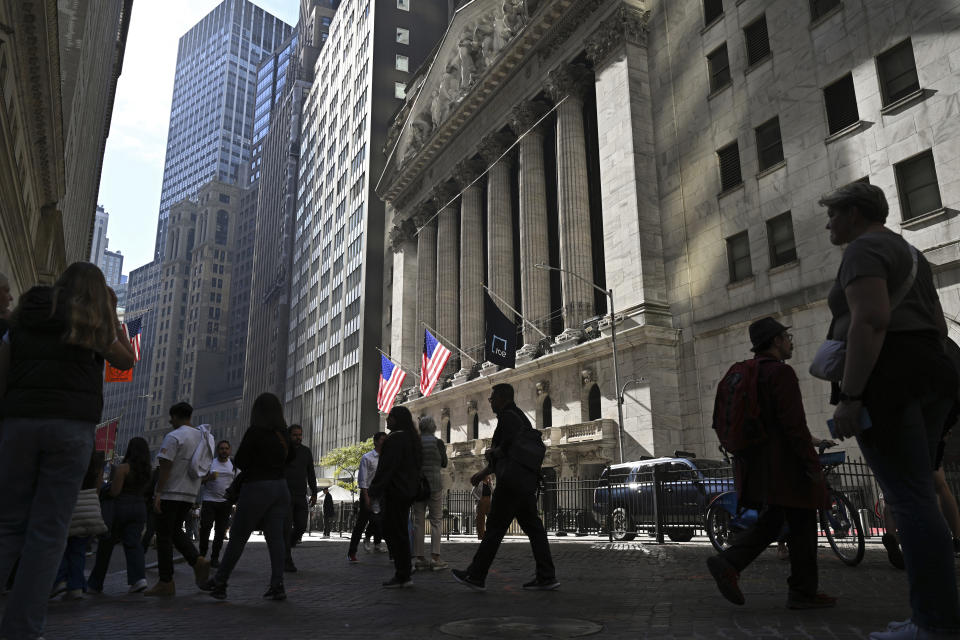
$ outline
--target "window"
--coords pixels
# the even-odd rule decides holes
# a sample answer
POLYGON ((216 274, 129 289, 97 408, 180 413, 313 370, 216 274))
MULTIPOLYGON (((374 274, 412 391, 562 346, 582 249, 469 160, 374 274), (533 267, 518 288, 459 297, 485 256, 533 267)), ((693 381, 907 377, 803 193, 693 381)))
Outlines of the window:
POLYGON ((400 10, 409 11, 410 9, 409 4, 409 0, 397 0, 397 8, 400 10))
POLYGON ((731 80, 727 50, 726 44, 724 44, 707 55, 710 78, 710 86, 711 92, 717 91, 730 84, 731 80))
POLYGON ((847 74, 824 89, 824 98, 827 115, 829 133, 833 134, 859 122, 859 118, 854 87, 852 78, 852 74, 847 74))
POLYGON ((756 135, 757 148, 759 168, 762 171, 778 164, 784 160, 781 136, 778 117, 773 118, 755 129, 756 135))
POLYGON ((903 220, 907 220, 941 208, 942 202, 940 196, 932 151, 929 150, 918 155, 903 161, 894 165, 897 187, 902 209, 903 220))
POLYGON ((727 239, 727 248, 730 282, 732 283, 744 280, 752 276, 752 268, 750 256, 750 252, 748 232, 744 231, 727 239))
POLYGON ((705 25, 709 25, 719 18, 723 15, 723 5, 722 0, 704 0, 703 4, 704 12, 704 21, 705 25))
POLYGON ((815 21, 836 7, 840 5, 840 0, 809 0, 811 16, 811 20, 815 21))
POLYGON ((748 66, 752 66, 760 62, 770 55, 770 47, 766 20, 764 14, 744 28, 744 32, 747 54, 747 60, 748 66))
POLYGON ((408 29, 398 27, 396 31, 396 42, 400 44, 409 45, 410 33, 408 29))
POLYGON ((400 71, 407 72, 409 71, 409 61, 407 56, 403 55, 397 54, 395 58, 395 68, 400 71))
POLYGON ((595 383, 591 388, 588 395, 588 420, 593 421, 601 418, 601 394, 598 386, 595 383))
POLYGON ((721 181, 721 193, 729 190, 741 184, 742 180, 738 147, 738 144, 735 142, 717 151, 720 169, 721 181))
POLYGON ((912 47, 911 40, 907 39, 881 54, 877 58, 877 66, 883 102, 884 107, 919 90, 920 88, 912 47))
POLYGON ((548 395, 542 402, 542 421, 541 428, 544 429, 552 427, 552 401, 548 395))
POLYGON ((792 217, 790 212, 786 212, 771 219, 766 222, 771 267, 775 267, 795 261, 797 257, 796 252, 794 233, 792 223, 792 217))
POLYGON ((400 99, 405 99, 405 83, 395 82, 394 85, 394 94, 395 98, 400 99))

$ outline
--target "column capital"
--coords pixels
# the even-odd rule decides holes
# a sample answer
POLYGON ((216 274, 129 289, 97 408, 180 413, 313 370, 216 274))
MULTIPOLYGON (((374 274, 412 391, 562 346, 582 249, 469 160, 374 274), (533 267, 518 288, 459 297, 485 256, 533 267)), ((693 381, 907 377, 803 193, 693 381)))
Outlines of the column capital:
POLYGON ((460 162, 455 166, 452 174, 454 182, 462 189, 467 187, 482 174, 485 168, 482 163, 475 158, 468 158, 460 162))
POLYGON ((405 243, 414 239, 416 232, 416 226, 412 220, 408 218, 398 222, 391 228, 389 235, 389 241, 390 247, 393 253, 398 253, 402 250, 405 243))
POLYGON ((549 110, 549 105, 539 100, 528 100, 517 105, 512 109, 509 120, 511 128, 517 136, 522 135, 532 128, 549 110))
POLYGON ((482 158, 489 164, 495 163, 514 141, 514 137, 508 133, 500 131, 489 134, 481 140, 478 151, 482 158))
POLYGON ((418 229, 430 224, 431 220, 434 218, 436 211, 433 201, 428 199, 416 207, 411 217, 412 221, 418 229))
POLYGON ((440 210, 449 203, 452 199, 456 197, 459 192, 457 185, 453 182, 449 181, 443 181, 434 186, 431 192, 431 199, 435 204, 436 210, 440 210))
POLYGON ((592 75, 586 66, 579 64, 568 64, 559 67, 549 72, 545 81, 545 88, 552 101, 557 102, 569 96, 583 97, 593 81, 592 75))
POLYGON ((603 20, 595 31, 586 38, 585 47, 587 57, 593 64, 595 68, 600 68, 609 62, 614 54, 621 51, 626 43, 642 46, 646 46, 647 26, 650 16, 650 12, 625 4, 620 4, 609 17, 603 20))

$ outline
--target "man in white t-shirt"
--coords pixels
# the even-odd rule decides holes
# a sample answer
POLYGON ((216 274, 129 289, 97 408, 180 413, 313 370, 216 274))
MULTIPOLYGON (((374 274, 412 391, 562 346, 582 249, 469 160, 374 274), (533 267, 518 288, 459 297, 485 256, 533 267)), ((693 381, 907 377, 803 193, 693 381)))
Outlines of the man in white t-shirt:
POLYGON ((184 523, 200 489, 201 479, 193 477, 189 472, 191 461, 196 450, 203 440, 202 432, 191 424, 192 408, 188 403, 182 402, 170 407, 170 423, 173 428, 163 439, 158 457, 159 471, 153 508, 156 515, 156 529, 159 581, 155 586, 144 592, 145 596, 175 596, 173 557, 174 545, 194 571, 195 580, 198 585, 205 584, 209 576, 209 562, 198 551, 184 530, 184 523))
POLYGON ((232 506, 226 497, 226 492, 236 476, 235 466, 230 458, 231 448, 229 441, 223 440, 217 444, 217 456, 212 463, 210 471, 202 480, 203 488, 202 504, 200 518, 199 551, 200 555, 206 557, 211 528, 214 528, 214 537, 210 557, 210 566, 216 569, 219 565, 219 556, 225 536, 232 506))
POLYGON ((387 437, 386 432, 378 432, 373 437, 374 449, 366 453, 362 456, 358 472, 357 480, 360 491, 359 511, 351 537, 350 545, 348 551, 348 561, 357 562, 357 552, 360 540, 368 523, 377 518, 380 506, 370 499, 368 492, 369 487, 376 473, 379 462, 379 457, 383 444, 387 437))

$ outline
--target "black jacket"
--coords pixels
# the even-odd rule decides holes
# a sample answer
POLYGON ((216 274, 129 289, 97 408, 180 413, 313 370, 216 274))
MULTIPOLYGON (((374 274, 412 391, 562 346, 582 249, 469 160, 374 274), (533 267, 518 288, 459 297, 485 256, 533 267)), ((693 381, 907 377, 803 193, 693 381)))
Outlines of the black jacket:
POLYGON ((54 315, 50 315, 53 299, 53 289, 49 287, 33 287, 20 298, 18 315, 15 326, 10 329, 11 358, 6 391, 2 405, 3 417, 47 418, 68 419, 95 423, 100 421, 103 405, 103 356, 90 349, 64 343, 62 337, 69 325, 69 307, 65 294, 59 299, 54 315))
POLYGON ((508 457, 507 455, 511 444, 521 429, 528 429, 533 427, 523 413, 515 404, 511 402, 497 413, 497 425, 493 435, 491 444, 496 452, 494 463, 494 470, 499 480, 504 473, 508 457))
POLYGON ((324 495, 323 506, 323 513, 324 517, 331 517, 335 515, 334 503, 332 495, 328 493, 324 495))
POLYGON ((294 458, 285 468, 285 477, 292 497, 302 497, 305 493, 308 483, 313 497, 318 493, 313 457, 309 448, 301 444, 293 446, 295 451, 294 458))
POLYGON ((417 493, 422 462, 422 450, 419 436, 413 431, 395 430, 388 436, 383 445, 376 473, 367 492, 373 498, 385 496, 413 501, 417 493))
POLYGON ((288 435, 285 430, 277 430, 268 427, 252 426, 245 432, 234 460, 235 466, 241 470, 244 483, 269 480, 276 480, 284 478, 284 471, 287 463, 294 459, 296 454, 288 435))

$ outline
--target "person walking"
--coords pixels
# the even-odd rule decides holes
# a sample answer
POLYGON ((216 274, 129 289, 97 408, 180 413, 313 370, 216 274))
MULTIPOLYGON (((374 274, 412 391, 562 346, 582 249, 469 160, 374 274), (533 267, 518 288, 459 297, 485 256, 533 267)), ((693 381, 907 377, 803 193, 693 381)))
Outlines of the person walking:
POLYGON ((84 575, 87 548, 92 538, 107 533, 107 527, 102 517, 99 493, 105 461, 104 451, 94 451, 84 478, 71 521, 67 544, 55 581, 52 596, 64 590, 63 600, 81 600, 87 587, 84 575))
POLYGON ((390 434, 385 440, 376 472, 368 491, 371 500, 382 499, 382 530, 395 566, 394 576, 381 584, 386 588, 399 588, 412 586, 410 537, 408 527, 410 509, 418 490, 422 461, 421 444, 409 410, 401 406, 394 406, 387 417, 386 424, 390 434))
POLYGON ((230 458, 231 446, 227 440, 222 440, 217 445, 217 457, 212 463, 210 471, 202 481, 202 502, 200 518, 199 547, 199 554, 206 557, 211 529, 215 531, 209 558, 211 568, 218 568, 220 555, 233 505, 226 499, 226 492, 236 476, 236 470, 233 462, 230 458))
POLYGON ((235 463, 242 475, 236 513, 231 528, 230 539, 216 574, 201 587, 217 599, 226 599, 227 583, 253 530, 262 527, 269 553, 271 569, 269 587, 262 598, 277 601, 286 599, 283 577, 285 549, 284 538, 284 527, 290 506, 290 493, 285 476, 285 467, 295 459, 296 452, 288 432, 280 401, 274 394, 264 393, 256 398, 251 411, 250 426, 245 432, 235 458, 235 463))
POLYGON ((376 432, 373 437, 374 449, 364 454, 361 459, 358 471, 357 480, 360 494, 359 509, 352 533, 347 555, 350 562, 358 562, 356 554, 366 527, 366 537, 364 543, 364 548, 369 551, 367 544, 371 535, 374 537, 375 549, 379 550, 381 532, 380 523, 380 504, 370 498, 369 488, 378 468, 380 453, 387 436, 386 432, 376 432))
POLYGON ((813 439, 807 426, 798 379, 793 369, 784 362, 793 356, 792 337, 787 327, 768 316, 750 324, 749 334, 755 356, 751 365, 757 367, 757 400, 766 437, 761 443, 734 457, 735 472, 739 503, 760 512, 756 523, 732 539, 730 548, 707 559, 707 566, 722 595, 733 604, 744 605, 745 599, 739 587, 739 574, 773 542, 782 535, 784 522, 789 526, 786 535, 791 568, 786 605, 790 610, 835 607, 836 599, 818 591, 817 548, 817 510, 825 501, 826 489, 813 439))
POLYGON ((22 295, 10 319, 10 329, 0 343, 0 412, 0 577, 5 580, 19 557, 19 567, 0 622, 0 638, 41 637, 45 623, 48 598, 67 540, 71 517, 94 444, 94 431, 103 411, 103 360, 122 370, 134 366, 134 353, 121 329, 103 274, 94 264, 77 262, 69 266, 53 286, 35 286, 22 295))
POLYGON ((447 467, 446 447, 442 440, 436 437, 436 424, 431 416, 422 416, 419 421, 423 459, 421 474, 427 481, 431 490, 428 500, 413 502, 414 524, 414 552, 416 570, 441 570, 447 567, 447 563, 441 559, 440 550, 442 534, 442 512, 443 506, 441 480, 441 469, 447 467), (428 506, 431 526, 431 561, 426 561, 424 553, 425 517, 428 506))
POLYGON ((845 246, 836 280, 827 298, 832 317, 829 339, 843 342, 846 349, 841 372, 820 376, 831 381, 836 436, 855 437, 882 490, 897 522, 910 590, 911 616, 907 621, 892 623, 886 631, 870 633, 871 640, 925 639, 955 637, 960 633, 960 606, 950 532, 939 509, 933 477, 936 450, 957 391, 957 373, 944 352, 946 325, 930 265, 922 253, 885 226, 889 208, 882 189, 874 185, 852 182, 819 200, 826 209, 831 244, 845 246))
POLYGON ((146 522, 147 509, 143 497, 151 479, 150 451, 147 441, 140 437, 134 437, 128 443, 126 453, 121 463, 113 468, 106 500, 113 500, 111 521, 107 523, 110 530, 99 542, 94 566, 88 578, 87 587, 89 592, 101 593, 112 553, 117 540, 123 544, 126 560, 127 583, 131 594, 141 592, 147 588, 144 552, 141 542, 141 534, 146 522))
POLYGON ((323 537, 328 538, 330 537, 331 525, 335 516, 335 511, 333 498, 327 486, 322 489, 324 495, 322 508, 323 518, 323 537))
POLYGON ((197 549, 184 529, 188 515, 194 504, 201 485, 201 477, 196 477, 190 472, 191 461, 197 449, 204 442, 202 432, 191 424, 193 409, 187 402, 180 402, 169 408, 170 424, 173 428, 163 439, 158 455, 159 471, 153 507, 156 518, 156 540, 159 580, 154 586, 144 592, 144 596, 163 597, 175 595, 173 552, 174 546, 193 569, 197 586, 205 584, 209 575, 209 562, 197 549))
POLYGON ((285 470, 285 476, 290 494, 290 511, 285 522, 285 562, 284 571, 296 573, 297 569, 292 558, 292 548, 299 543, 303 534, 307 529, 310 510, 316 503, 318 490, 312 453, 309 448, 302 444, 303 432, 301 425, 294 424, 289 427, 288 431, 293 450, 293 457, 285 470), (308 486, 310 491, 309 506, 306 494, 308 486))
POLYGON ((511 447, 520 447, 520 439, 526 435, 521 430, 534 430, 528 419, 514 402, 514 388, 508 384, 499 384, 494 386, 489 399, 490 405, 497 417, 497 425, 493 435, 487 466, 471 477, 471 485, 479 484, 492 473, 496 473, 498 481, 492 496, 490 513, 487 521, 485 534, 467 570, 452 569, 452 574, 458 582, 479 591, 485 590, 486 576, 510 524, 515 518, 530 541, 536 565, 535 579, 524 584, 523 588, 529 590, 552 590, 559 587, 545 529, 538 513, 536 496, 539 482, 539 474, 526 469, 519 469, 511 457, 511 447))
POLYGON ((482 540, 485 534, 486 528, 486 519, 490 511, 492 490, 491 489, 491 476, 488 475, 483 478, 481 482, 474 486, 474 495, 477 500, 476 507, 476 528, 478 539, 482 540))

